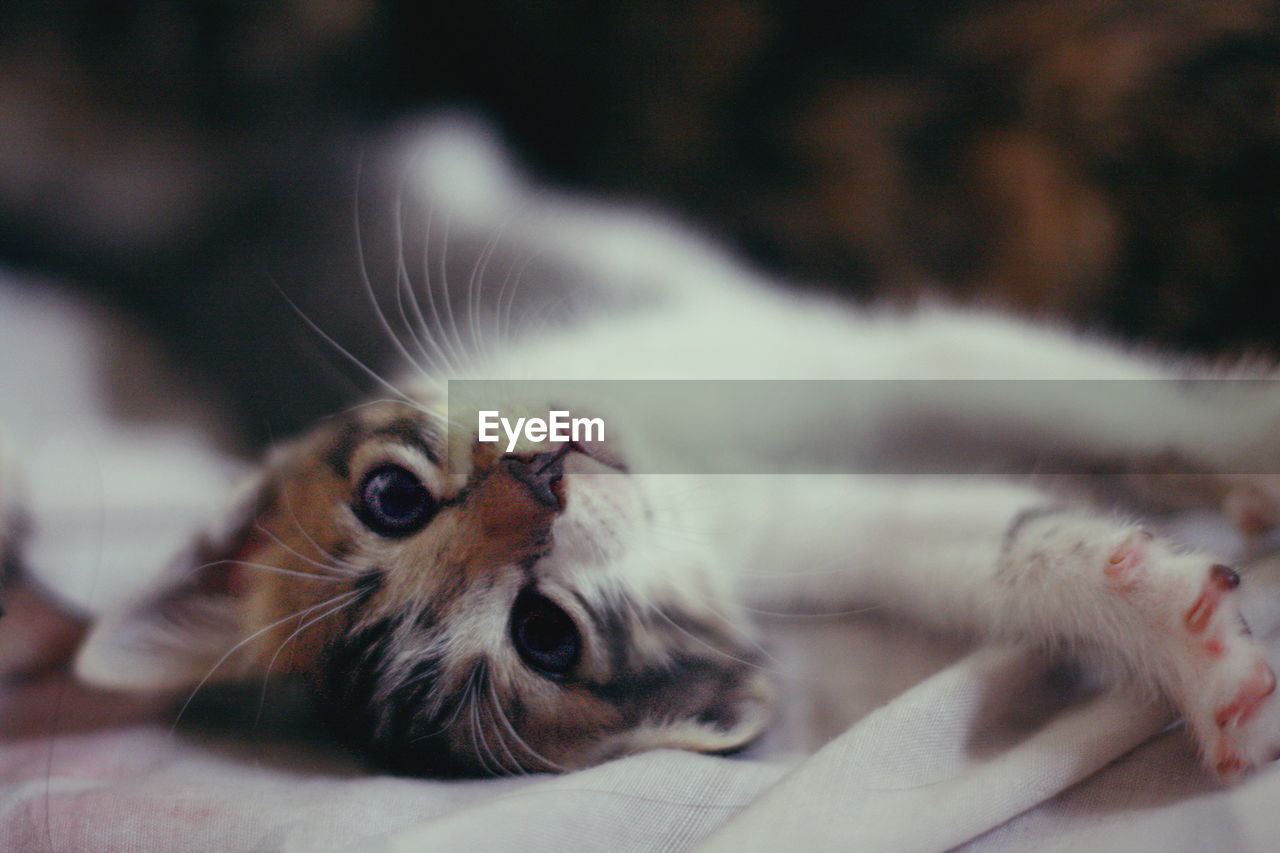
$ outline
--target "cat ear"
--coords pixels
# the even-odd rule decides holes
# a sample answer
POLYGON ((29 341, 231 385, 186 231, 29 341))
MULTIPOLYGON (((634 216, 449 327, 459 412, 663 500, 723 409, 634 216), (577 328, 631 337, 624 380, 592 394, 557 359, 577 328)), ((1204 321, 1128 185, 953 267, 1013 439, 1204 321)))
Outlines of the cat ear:
POLYGON ((244 484, 219 527, 200 536, 165 572, 158 587, 106 614, 92 627, 75 660, 76 676, 94 686, 127 691, 169 691, 232 674, 217 664, 242 637, 248 585, 237 569, 237 561, 253 560, 253 553, 265 544, 257 522, 275 504, 275 481, 268 473, 260 473, 244 484))
POLYGON ((773 719, 775 697, 772 682, 763 670, 743 664, 742 668, 726 674, 720 679, 710 679, 685 691, 679 706, 673 713, 669 710, 634 729, 628 735, 624 752, 637 752, 659 748, 672 748, 707 753, 729 753, 745 748, 761 736, 773 719))

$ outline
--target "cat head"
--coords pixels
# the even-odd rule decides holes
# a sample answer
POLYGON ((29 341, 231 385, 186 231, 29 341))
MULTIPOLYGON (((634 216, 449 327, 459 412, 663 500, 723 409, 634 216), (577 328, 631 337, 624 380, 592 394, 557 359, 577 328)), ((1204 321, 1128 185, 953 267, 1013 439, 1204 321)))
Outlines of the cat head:
POLYGON ((211 681, 297 675, 313 690, 324 713, 381 765, 403 772, 427 774, 496 774, 573 768, 656 746, 725 753, 754 740, 768 722, 771 692, 744 623, 722 586, 713 553, 680 516, 684 489, 665 478, 628 475, 617 461, 578 443, 522 445, 514 451, 447 427, 443 407, 427 398, 425 403, 381 402, 351 411, 272 453, 221 529, 204 536, 178 561, 157 590, 101 620, 80 651, 76 670, 88 682, 121 689, 190 692, 211 681))

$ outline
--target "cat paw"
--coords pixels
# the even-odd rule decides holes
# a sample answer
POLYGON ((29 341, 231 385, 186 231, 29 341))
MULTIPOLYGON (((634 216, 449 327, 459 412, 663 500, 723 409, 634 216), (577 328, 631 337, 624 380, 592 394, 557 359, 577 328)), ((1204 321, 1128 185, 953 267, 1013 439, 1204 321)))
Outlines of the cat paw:
POLYGON ((1230 567, 1176 549, 1171 543, 1132 529, 1107 551, 1101 568, 1107 589, 1119 597, 1144 628, 1129 641, 1138 647, 1145 642, 1166 691, 1182 714, 1206 768, 1220 779, 1231 780, 1280 756, 1280 698, 1276 697, 1276 677, 1260 645, 1251 635, 1238 607, 1240 576, 1230 567))
POLYGON ((1206 768, 1223 780, 1231 780, 1280 756, 1280 699, 1275 698, 1276 676, 1265 657, 1262 646, 1252 638, 1236 604, 1240 577, 1226 566, 1215 564, 1207 568, 1190 604, 1182 613, 1177 627, 1183 648, 1174 665, 1179 672, 1173 698, 1182 712, 1206 768))
POLYGON ((1233 663, 1219 665, 1204 684, 1198 686, 1194 694, 1185 698, 1184 715, 1205 766, 1222 780, 1230 781, 1280 756, 1280 701, 1275 700, 1276 676, 1267 661, 1260 654, 1242 653, 1233 663))

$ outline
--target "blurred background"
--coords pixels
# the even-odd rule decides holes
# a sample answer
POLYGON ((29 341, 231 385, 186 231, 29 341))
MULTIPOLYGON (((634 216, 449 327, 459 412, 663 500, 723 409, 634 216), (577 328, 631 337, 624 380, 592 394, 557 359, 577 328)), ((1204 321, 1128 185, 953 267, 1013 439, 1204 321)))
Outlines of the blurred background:
POLYGON ((1254 0, 1030 0, 979 2, 888 0, 843 4, 780 0, 469 0, 455 5, 392 0, 132 0, 124 2, 6 0, 0 7, 0 265, 70 285, 148 330, 191 383, 235 413, 248 444, 289 433, 357 393, 349 369, 288 306, 283 290, 321 327, 372 361, 380 357, 361 292, 354 221, 390 210, 396 177, 377 165, 404 122, 443 106, 473 110, 493 123, 541 181, 671 209, 785 279, 862 298, 909 301, 929 290, 1205 356, 1280 349, 1275 279, 1280 236, 1280 3, 1254 0))

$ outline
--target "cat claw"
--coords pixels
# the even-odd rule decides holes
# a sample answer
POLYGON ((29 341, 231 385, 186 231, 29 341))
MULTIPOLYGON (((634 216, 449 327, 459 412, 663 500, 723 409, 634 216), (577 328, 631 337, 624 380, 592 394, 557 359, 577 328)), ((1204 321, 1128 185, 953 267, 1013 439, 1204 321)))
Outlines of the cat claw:
POLYGON ((1209 569, 1209 578, 1193 603, 1184 616, 1184 622, 1188 631, 1195 635, 1203 633, 1215 614, 1218 607, 1224 596, 1239 586, 1240 578, 1235 571, 1224 565, 1216 564, 1209 569))
POLYGON ((1275 698, 1277 681, 1260 645, 1250 634, 1237 605, 1240 576, 1231 568, 1176 549, 1172 544, 1133 529, 1102 556, 1102 571, 1108 589, 1121 597, 1141 625, 1152 655, 1166 674, 1165 688, 1185 719, 1206 769, 1222 780, 1231 780, 1273 759, 1280 751, 1280 699, 1275 698))
POLYGON ((1263 702, 1276 690, 1276 677, 1268 664, 1260 659, 1255 662, 1254 676, 1241 689, 1235 698, 1216 712, 1214 719, 1217 726, 1222 729, 1237 728, 1247 722, 1257 711, 1263 702))
POLYGON ((1222 781, 1231 781, 1280 755, 1280 701, 1275 699, 1276 675, 1264 656, 1262 647, 1251 637, 1241 617, 1233 594, 1240 584, 1240 578, 1229 566, 1211 565, 1192 605, 1182 614, 1188 652, 1180 664, 1182 675, 1175 699, 1182 710, 1206 766, 1222 781))

